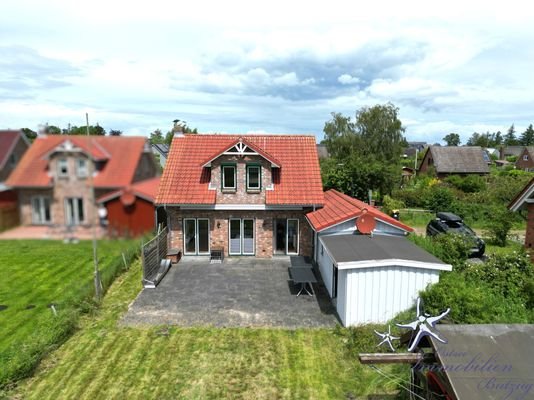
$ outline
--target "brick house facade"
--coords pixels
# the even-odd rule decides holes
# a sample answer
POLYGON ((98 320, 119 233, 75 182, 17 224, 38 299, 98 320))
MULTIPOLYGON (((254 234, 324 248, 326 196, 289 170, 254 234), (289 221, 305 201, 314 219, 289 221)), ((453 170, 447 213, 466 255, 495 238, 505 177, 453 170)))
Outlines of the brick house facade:
POLYGON ((527 224, 526 229, 524 247, 530 255, 532 261, 534 262, 534 179, 532 179, 515 197, 508 206, 509 210, 513 211, 526 213, 527 224))
POLYGON ((323 195, 315 138, 311 136, 285 135, 242 136, 230 135, 184 135, 175 138, 171 147, 156 203, 167 211, 167 223, 170 233, 171 246, 182 251, 184 255, 204 255, 216 248, 223 250, 226 256, 246 255, 267 258, 280 254, 286 255, 295 254, 311 256, 313 252, 313 232, 305 216, 309 212, 322 205, 323 195))
POLYGON ((518 157, 515 163, 515 168, 526 171, 530 171, 534 170, 534 146, 525 146, 518 157))
POLYGON ((47 136, 37 138, 9 179, 7 183, 17 191, 21 225, 75 226, 86 227, 99 223, 98 206, 93 199, 92 184, 94 184, 94 199, 121 188, 126 187, 133 183, 154 177, 159 169, 146 143, 146 139, 138 137, 84 137, 47 136), (93 180, 89 179, 93 172, 93 180))

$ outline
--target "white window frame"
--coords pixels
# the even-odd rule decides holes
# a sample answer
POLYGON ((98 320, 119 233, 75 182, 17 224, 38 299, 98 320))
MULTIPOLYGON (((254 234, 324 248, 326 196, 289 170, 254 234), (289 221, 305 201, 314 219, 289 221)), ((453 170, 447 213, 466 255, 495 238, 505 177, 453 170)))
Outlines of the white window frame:
POLYGON ((59 158, 57 161, 57 171, 58 177, 67 177, 69 176, 68 169, 69 171, 68 164, 68 159, 66 158, 59 158), (66 171, 67 172, 63 173, 62 170, 62 169, 63 163, 66 171))
POLYGON ((66 197, 64 200, 65 222, 66 226, 76 226, 84 224, 86 221, 86 214, 85 203, 83 197, 66 197), (83 216, 83 219, 79 220, 79 208, 80 204, 79 200, 81 200, 81 204, 83 216), (71 207, 74 215, 74 220, 71 220, 71 216, 68 211, 70 207, 71 207), (71 206, 69 205, 69 201, 71 201, 71 206))
POLYGON ((255 218, 229 218, 228 229, 228 255, 250 255, 254 256, 256 253, 256 248, 255 244, 256 242, 256 222, 255 218), (253 233, 253 245, 252 252, 244 252, 244 221, 246 220, 252 221, 253 233), (239 237, 240 248, 239 252, 231 252, 231 247, 230 243, 231 237, 231 221, 239 221, 239 225, 240 229, 239 231, 240 239, 239 237))
POLYGON ((77 158, 76 161, 76 171, 77 177, 81 178, 85 178, 88 177, 88 163, 87 159, 83 158, 77 158), (80 168, 80 162, 83 162, 84 166, 83 168, 80 168))
POLYGON ((50 196, 38 195, 36 196, 32 196, 30 200, 31 206, 31 214, 32 224, 37 225, 46 225, 51 223, 52 218, 51 209, 52 209, 51 204, 51 200, 50 196), (35 218, 38 216, 34 212, 34 198, 39 202, 39 218, 35 218), (48 210, 49 218, 50 219, 46 220, 45 204, 45 200, 48 200, 48 210), (41 216, 43 217, 41 221, 41 216))
POLYGON ((222 165, 221 168, 221 173, 222 189, 225 190, 236 190, 237 188, 237 166, 235 165, 222 165), (225 180, 225 169, 227 168, 231 168, 233 169, 234 181, 234 185, 232 186, 227 186, 225 180))
POLYGON ((529 159, 527 154, 526 154, 524 155, 523 156, 523 161, 528 161, 528 159, 529 159))
POLYGON ((210 228, 211 230, 210 222, 209 218, 183 218, 182 229, 183 253, 185 255, 209 255, 211 252, 211 235, 210 228), (194 221, 195 229, 195 234, 194 232, 195 240, 195 252, 186 252, 185 233, 185 229, 186 221, 194 221), (199 252, 199 221, 207 221, 208 225, 207 227, 208 233, 208 252, 199 252))

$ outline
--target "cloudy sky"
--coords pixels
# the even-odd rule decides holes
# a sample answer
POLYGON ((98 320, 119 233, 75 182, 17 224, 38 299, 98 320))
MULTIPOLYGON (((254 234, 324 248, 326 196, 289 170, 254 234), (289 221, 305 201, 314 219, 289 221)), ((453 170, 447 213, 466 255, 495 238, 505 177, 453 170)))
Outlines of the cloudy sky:
POLYGON ((360 107, 389 101, 398 106, 408 139, 436 142, 449 132, 459 132, 464 142, 473 131, 505 130, 514 122, 519 132, 534 120, 534 7, 528 8, 528 2, 508 1, 493 4, 487 1, 408 2, 268 1, 129 1, 93 0, 89 2, 67 1, 19 1, 2 2, 0 14, 0 128, 36 127, 45 122, 62 126, 83 124, 86 111, 92 122, 130 134, 147 134, 157 128, 167 131, 176 117, 203 132, 246 132, 313 133, 321 140, 324 123, 333 111, 351 115, 360 107))

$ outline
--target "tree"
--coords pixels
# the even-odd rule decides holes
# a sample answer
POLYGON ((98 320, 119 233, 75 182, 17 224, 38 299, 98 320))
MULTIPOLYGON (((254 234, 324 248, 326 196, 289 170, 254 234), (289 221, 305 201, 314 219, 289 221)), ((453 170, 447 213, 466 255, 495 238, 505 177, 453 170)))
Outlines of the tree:
POLYGON ((514 124, 512 124, 504 137, 504 144, 508 146, 513 145, 517 145, 518 143, 517 136, 516 138, 515 131, 516 133, 515 129, 514 124))
POLYGON ((447 146, 459 146, 460 142, 461 143, 459 134, 455 133, 449 133, 449 134, 445 136, 442 140, 445 142, 446 142, 447 146))
POLYGON ((355 130, 355 124, 352 122, 350 117, 346 117, 339 113, 334 113, 333 111, 331 120, 326 122, 324 126, 324 138, 321 143, 325 145, 331 157, 337 159, 343 159, 349 156, 353 150, 359 148, 360 140, 355 130))
POLYGON ((493 142, 494 142, 492 147, 496 147, 502 145, 504 140, 502 135, 501 131, 497 131, 494 135, 494 137, 493 142))
MULTIPOLYGON (((87 135, 87 127, 85 126, 76 127, 78 126, 72 126, 69 130, 64 133, 71 135, 87 135)), ((106 132, 100 125, 99 127, 98 123, 95 125, 89 125, 89 135, 96 135, 103 136, 107 133, 106 132)))
POLYGON ((54 125, 50 125, 46 124, 45 125, 42 132, 48 135, 58 135, 62 134, 62 132, 60 128, 54 125))
POLYGON ((150 144, 161 144, 165 143, 165 139, 161 130, 159 129, 157 129, 151 133, 149 139, 150 144))
POLYGON ((522 134, 519 140, 521 145, 525 146, 529 146, 534 144, 534 130, 532 124, 530 124, 526 130, 522 134))
POLYGON ((29 141, 32 142, 34 141, 37 136, 37 133, 34 131, 28 128, 22 128, 21 130, 29 141))
POLYGON ((120 136, 124 133, 120 130, 118 130, 110 129, 108 133, 111 136, 120 136))

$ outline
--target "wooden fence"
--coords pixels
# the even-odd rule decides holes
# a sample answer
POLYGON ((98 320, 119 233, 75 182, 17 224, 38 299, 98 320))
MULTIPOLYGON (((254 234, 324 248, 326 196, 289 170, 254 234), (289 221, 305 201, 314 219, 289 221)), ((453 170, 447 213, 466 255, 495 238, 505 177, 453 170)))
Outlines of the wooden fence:
POLYGON ((0 207, 0 231, 2 231, 19 225, 19 214, 17 204, 6 204, 1 206, 0 207))

